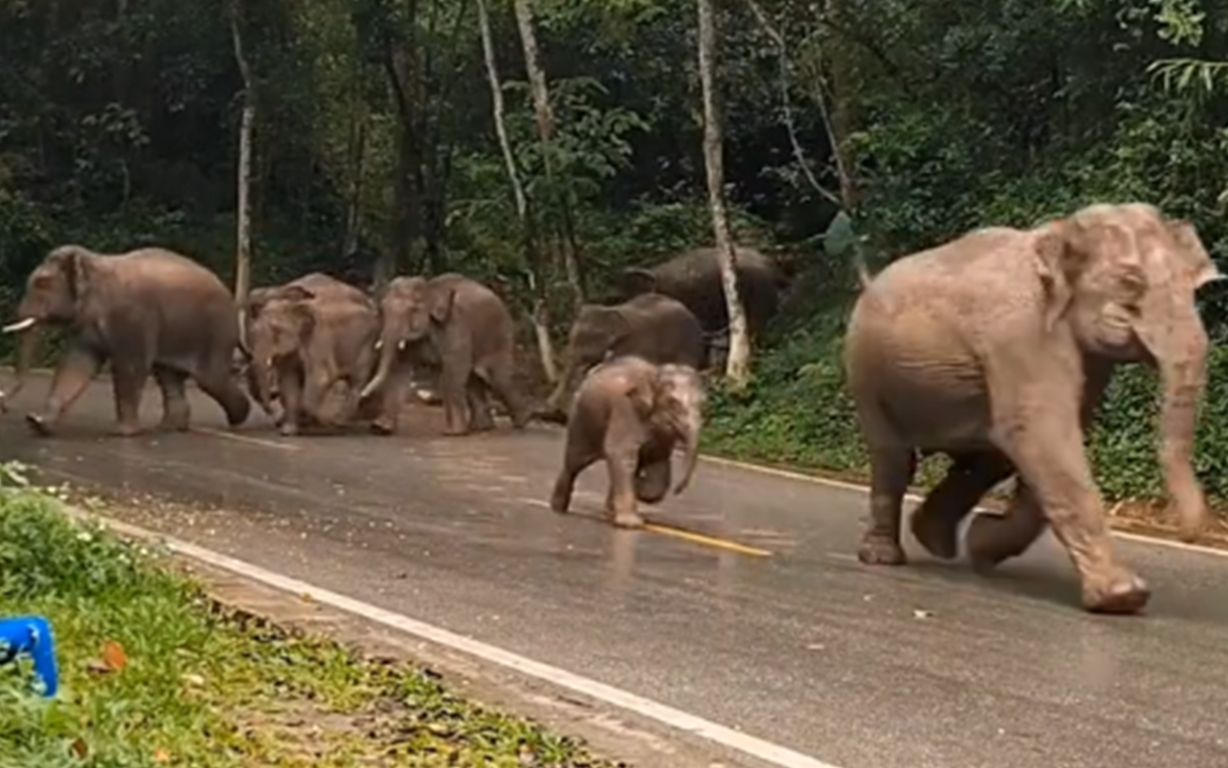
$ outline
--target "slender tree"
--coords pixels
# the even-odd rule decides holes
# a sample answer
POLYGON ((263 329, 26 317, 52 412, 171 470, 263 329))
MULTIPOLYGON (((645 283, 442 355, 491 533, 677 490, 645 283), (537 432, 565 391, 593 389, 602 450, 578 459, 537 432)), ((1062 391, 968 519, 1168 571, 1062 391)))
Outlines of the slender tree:
MULTIPOLYGON (((251 284, 251 200, 250 196, 252 143, 256 118, 256 95, 251 68, 245 53, 241 28, 242 6, 240 0, 235 0, 231 6, 230 20, 234 55, 243 81, 243 105, 241 114, 237 176, 236 254, 235 298, 240 307, 246 304, 251 284)), ((240 323, 246 313, 240 312, 240 323)))
POLYGON ((523 51, 526 71, 530 86, 548 186, 554 192, 563 227, 562 248, 563 261, 569 285, 576 308, 584 301, 583 279, 570 205, 558 182, 553 165, 552 142, 555 130, 555 120, 550 103, 548 84, 540 59, 531 4, 530 0, 512 0, 523 51))
POLYGON ((550 383, 557 382, 557 370, 554 352, 549 332, 548 311, 545 296, 546 283, 543 278, 541 260, 536 247, 532 223, 527 201, 505 126, 502 87, 497 66, 488 11, 484 0, 477 0, 479 23, 487 75, 492 97, 492 108, 494 125, 513 195, 516 211, 521 224, 527 262, 530 270, 536 296, 534 310, 532 314, 535 333, 544 374, 550 383))
POLYGON ((735 389, 744 387, 749 380, 750 346, 745 315, 739 293, 736 269, 737 257, 723 195, 723 138, 715 81, 715 61, 717 49, 717 36, 715 16, 711 0, 698 0, 699 64, 703 103, 704 125, 703 146, 716 249, 720 267, 729 321, 729 352, 726 363, 726 374, 735 389))

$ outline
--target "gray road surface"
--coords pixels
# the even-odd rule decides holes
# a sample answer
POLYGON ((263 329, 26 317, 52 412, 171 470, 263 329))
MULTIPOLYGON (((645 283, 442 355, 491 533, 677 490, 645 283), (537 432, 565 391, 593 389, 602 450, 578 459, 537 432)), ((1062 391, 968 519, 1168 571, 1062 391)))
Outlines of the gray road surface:
MULTIPOLYGON (((605 472, 598 465, 581 477, 573 516, 559 517, 544 507, 563 447, 559 429, 545 426, 459 438, 438 437, 439 409, 418 408, 409 433, 388 439, 358 434, 282 439, 262 417, 232 435, 151 433, 129 440, 105 436, 114 421, 108 381, 94 384, 56 439, 32 438, 20 417, 46 386, 36 380, 0 424, 0 459, 20 459, 40 467, 47 477, 186 502, 196 512, 153 512, 142 523, 216 550, 648 697, 846 768, 1103 768, 1228 766, 1228 559, 1121 541, 1121 553, 1152 583, 1154 594, 1145 617, 1097 617, 1080 611, 1075 576, 1051 536, 991 578, 976 577, 963 562, 936 563, 908 541, 911 566, 869 570, 853 557, 866 498, 860 493, 713 463, 702 462, 691 488, 650 513, 656 522, 771 551, 771 557, 757 557, 652 531, 620 532, 598 521, 605 472)), ((194 396, 194 428, 225 431, 219 410, 210 402, 194 396)), ((161 413, 152 390, 142 417, 152 427, 161 413)))

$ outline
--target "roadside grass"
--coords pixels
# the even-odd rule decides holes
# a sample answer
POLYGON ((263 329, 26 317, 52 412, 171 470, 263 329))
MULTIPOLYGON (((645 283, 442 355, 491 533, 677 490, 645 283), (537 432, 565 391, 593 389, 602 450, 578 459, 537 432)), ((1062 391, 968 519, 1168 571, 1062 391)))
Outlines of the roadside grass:
POLYGON ((19 466, 0 466, 0 617, 40 614, 52 621, 62 684, 56 700, 43 699, 34 691, 31 665, 25 661, 0 666, 0 768, 158 768, 162 766, 251 766, 331 768, 345 766, 542 766, 612 768, 615 764, 590 756, 577 741, 550 733, 524 719, 484 708, 451 695, 430 672, 406 664, 364 659, 329 639, 294 635, 208 600, 199 584, 164 567, 161 554, 117 539, 96 526, 68 521, 55 497, 27 486, 19 466))

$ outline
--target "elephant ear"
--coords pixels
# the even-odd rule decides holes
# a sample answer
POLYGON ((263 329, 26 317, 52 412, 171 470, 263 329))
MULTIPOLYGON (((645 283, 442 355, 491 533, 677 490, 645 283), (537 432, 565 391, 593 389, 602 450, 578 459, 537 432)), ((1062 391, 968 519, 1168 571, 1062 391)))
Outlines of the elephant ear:
POLYGON ((1068 221, 1051 223, 1039 232, 1032 246, 1035 268, 1045 292, 1044 328, 1046 333, 1052 330, 1069 306, 1073 298, 1074 284, 1087 257, 1087 245, 1090 241, 1090 233, 1081 225, 1068 221))
POLYGON ((430 309, 430 314, 432 321, 441 325, 446 323, 452 312, 455 304, 456 288, 448 288, 441 294, 432 298, 430 309))
POLYGON ((657 278, 650 270, 638 267, 625 269, 622 274, 620 284, 625 295, 632 296, 656 291, 657 278))
POLYGON ((282 288, 278 293, 278 298, 281 298, 297 302, 305 301, 316 298, 316 294, 310 290, 300 285, 290 285, 282 288))
POLYGON ((1186 269, 1192 280, 1195 290, 1210 282, 1221 280, 1225 278, 1206 250, 1193 223, 1185 219, 1178 219, 1167 222, 1167 227, 1177 247, 1177 256, 1179 261, 1186 269))
POLYGON ((316 315, 312 307, 307 303, 303 301, 295 301, 289 305, 289 311, 298 329, 300 339, 304 342, 309 338, 316 325, 316 315))

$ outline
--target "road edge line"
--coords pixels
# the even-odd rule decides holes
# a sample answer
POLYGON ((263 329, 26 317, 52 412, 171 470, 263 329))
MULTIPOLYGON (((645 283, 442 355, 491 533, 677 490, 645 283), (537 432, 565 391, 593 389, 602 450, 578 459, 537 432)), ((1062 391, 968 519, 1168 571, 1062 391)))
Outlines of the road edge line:
MULTIPOLYGON (((817 485, 868 494, 869 490, 868 486, 852 482, 833 479, 816 475, 707 454, 699 454, 702 460, 716 464, 817 485)), ((1118 529, 1110 527, 1110 534, 1122 539, 1144 544, 1163 546, 1179 550, 1224 558, 1228 558, 1228 550, 1209 546, 1182 542, 1162 537, 1118 529)), ((972 511, 977 513, 1000 515, 1001 511, 978 505, 972 511)), ((914 493, 907 493, 904 498, 915 503, 922 503, 925 498, 914 493)))
POLYGON ((69 518, 98 522, 110 529, 135 538, 157 541, 171 551, 280 590, 335 608, 407 634, 575 692, 783 768, 840 768, 789 748, 758 738, 644 697, 451 631, 261 567, 165 534, 71 506, 64 505, 69 518))

